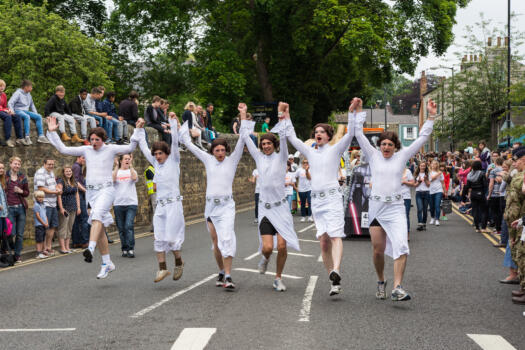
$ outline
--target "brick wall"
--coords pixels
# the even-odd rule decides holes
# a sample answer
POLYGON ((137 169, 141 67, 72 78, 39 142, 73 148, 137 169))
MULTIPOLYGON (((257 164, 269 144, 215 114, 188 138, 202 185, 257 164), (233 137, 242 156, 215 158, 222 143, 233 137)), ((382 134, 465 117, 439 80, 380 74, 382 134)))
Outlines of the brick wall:
MULTIPOLYGON (((28 176, 29 186, 31 194, 28 198, 30 208, 27 212, 27 216, 25 237, 33 238, 34 234, 32 208, 33 204, 33 181, 34 173, 42 166, 44 158, 50 155, 55 159, 55 175, 58 176, 62 167, 67 164, 73 164, 75 157, 60 155, 52 145, 36 143, 36 133, 33 122, 31 125, 31 137, 34 145, 28 146, 18 146, 14 148, 0 147, 0 162, 4 163, 7 171, 9 169, 8 161, 11 156, 19 156, 22 160, 22 171, 28 176)), ((181 156, 181 177, 180 182, 182 195, 184 196, 183 205, 186 220, 203 216, 205 203, 206 181, 206 172, 202 163, 188 151, 182 151, 181 156)), ((248 181, 255 166, 255 163, 246 149, 238 166, 233 185, 234 198, 238 208, 249 206, 253 204, 254 185, 248 181)), ((134 158, 133 166, 137 171, 140 179, 137 183, 137 189, 139 204, 136 220, 136 225, 148 225, 151 221, 151 212, 143 173, 149 164, 138 147, 133 154, 134 158)), ((159 135, 155 129, 146 128, 149 142, 159 141, 159 135)), ((237 141, 237 136, 228 134, 224 134, 220 136, 226 138, 233 150, 237 141)), ((0 130, 3 130, 3 123, 0 119, 0 130)), ((133 128, 130 127, 130 135, 133 128)), ((114 230, 113 226, 110 231, 114 230)))

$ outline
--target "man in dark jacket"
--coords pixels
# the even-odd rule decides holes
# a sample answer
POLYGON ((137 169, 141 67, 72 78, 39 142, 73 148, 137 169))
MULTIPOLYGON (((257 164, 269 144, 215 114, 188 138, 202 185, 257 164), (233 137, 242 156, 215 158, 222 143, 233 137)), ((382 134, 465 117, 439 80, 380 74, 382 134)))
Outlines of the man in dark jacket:
POLYGON ((486 147, 486 142, 482 140, 482 141, 479 142, 479 146, 478 146, 480 154, 480 158, 482 166, 483 171, 487 171, 488 166, 491 162, 491 153, 488 147, 486 147))
POLYGON ((77 134, 75 120, 71 114, 69 107, 66 103, 64 99, 65 93, 65 89, 61 84, 55 88, 55 93, 47 102, 45 106, 45 117, 55 117, 58 121, 59 126, 59 130, 61 134, 62 141, 70 141, 74 143, 81 143, 85 140, 79 138, 77 134), (66 134, 65 129, 65 122, 67 122, 69 126, 71 133, 71 138, 66 134))
POLYGON ((74 119, 80 123, 81 129, 81 135, 84 140, 84 145, 88 145, 91 144, 87 140, 87 128, 88 122, 91 129, 97 128, 97 123, 96 119, 88 114, 87 113, 82 102, 86 99, 88 92, 86 89, 81 89, 78 95, 69 102, 69 108, 74 119))
POLYGON ((164 121, 162 116, 158 110, 161 104, 161 98, 158 96, 154 96, 152 99, 152 103, 149 105, 147 107, 144 114, 144 118, 146 122, 146 126, 156 129, 159 133, 161 137, 166 143, 171 144, 171 135, 165 132, 167 125, 164 121))
POLYGON ((136 122, 138 119, 138 94, 136 91, 132 90, 129 94, 127 99, 120 102, 119 107, 119 115, 123 117, 127 124, 135 127, 136 122))

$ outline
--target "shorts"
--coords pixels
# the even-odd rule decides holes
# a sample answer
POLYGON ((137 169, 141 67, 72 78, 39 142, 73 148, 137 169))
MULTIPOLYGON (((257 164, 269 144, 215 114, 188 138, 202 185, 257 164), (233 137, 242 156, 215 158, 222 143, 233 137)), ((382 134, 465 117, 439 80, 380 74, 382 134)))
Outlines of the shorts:
POLYGON ((58 228, 59 226, 59 224, 58 211, 56 207, 46 207, 46 214, 49 226, 48 228, 58 228))
POLYGON ((370 225, 368 226, 371 227, 382 227, 378 221, 376 220, 378 219, 374 219, 370 225))
POLYGON ((35 241, 38 243, 40 243, 44 242, 45 239, 46 229, 44 226, 35 226, 35 241))
POLYGON ((260 235, 271 235, 275 236, 278 233, 274 226, 271 223, 267 218, 268 217, 264 217, 261 221, 259 225, 259 229, 260 235))
POLYGON ((208 217, 206 221, 213 224, 213 223, 210 217, 208 217))

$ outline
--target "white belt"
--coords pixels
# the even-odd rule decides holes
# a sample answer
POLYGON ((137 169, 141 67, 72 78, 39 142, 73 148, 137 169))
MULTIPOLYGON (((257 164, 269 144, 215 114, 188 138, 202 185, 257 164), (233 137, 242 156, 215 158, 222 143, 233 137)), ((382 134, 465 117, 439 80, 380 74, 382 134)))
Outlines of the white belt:
POLYGON ((264 202, 261 200, 260 199, 259 203, 263 204, 266 209, 270 209, 272 206, 275 207, 280 206, 282 204, 287 202, 287 200, 288 199, 284 198, 280 201, 274 202, 264 202))
POLYGON ((157 200, 157 204, 160 204, 162 207, 168 204, 172 203, 176 201, 181 201, 183 200, 183 196, 179 195, 174 198, 170 198, 160 199, 157 200))
POLYGON ((230 196, 226 196, 208 197, 207 195, 206 199, 208 202, 212 202, 215 204, 219 204, 222 202, 224 203, 229 201, 232 200, 233 200, 233 195, 228 195, 230 196))
POLYGON ((312 192, 311 197, 314 198, 321 198, 321 199, 328 196, 332 196, 338 194, 342 194, 342 190, 339 186, 338 188, 332 188, 325 191, 320 191, 312 192))
POLYGON ((390 202, 402 200, 403 198, 403 194, 397 193, 395 193, 391 195, 380 195, 372 194, 369 199, 376 201, 386 202, 390 202))
POLYGON ((86 189, 94 191, 98 191, 104 188, 112 187, 113 185, 114 184, 110 181, 100 184, 92 185, 86 185, 86 189))

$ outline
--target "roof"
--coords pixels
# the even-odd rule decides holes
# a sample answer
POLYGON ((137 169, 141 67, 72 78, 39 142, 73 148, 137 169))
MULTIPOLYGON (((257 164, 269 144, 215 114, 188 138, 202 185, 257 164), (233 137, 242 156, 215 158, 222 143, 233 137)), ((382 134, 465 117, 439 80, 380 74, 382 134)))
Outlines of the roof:
MULTIPOLYGON (((387 124, 418 124, 418 115, 395 114, 391 114, 390 112, 387 112, 387 124)), ((372 120, 375 124, 384 122, 385 110, 383 109, 366 109, 362 111, 367 113, 366 121, 367 125, 372 124, 372 120)), ((347 114, 337 114, 335 117, 336 122, 340 124, 347 124, 347 114)))

